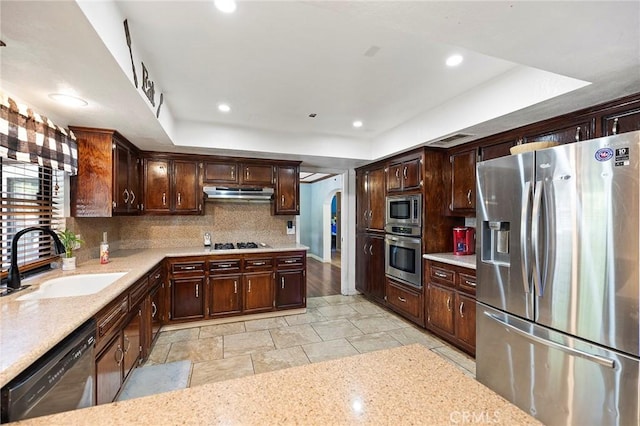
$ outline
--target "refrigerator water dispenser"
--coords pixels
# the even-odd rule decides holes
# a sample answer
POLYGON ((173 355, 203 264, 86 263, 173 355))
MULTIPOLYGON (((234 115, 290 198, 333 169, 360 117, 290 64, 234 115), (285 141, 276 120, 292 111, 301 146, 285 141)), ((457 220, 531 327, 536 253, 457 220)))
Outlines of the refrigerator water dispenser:
POLYGON ((482 236, 481 259, 484 262, 508 266, 510 263, 509 249, 510 229, 510 222, 502 221, 482 221, 482 236))

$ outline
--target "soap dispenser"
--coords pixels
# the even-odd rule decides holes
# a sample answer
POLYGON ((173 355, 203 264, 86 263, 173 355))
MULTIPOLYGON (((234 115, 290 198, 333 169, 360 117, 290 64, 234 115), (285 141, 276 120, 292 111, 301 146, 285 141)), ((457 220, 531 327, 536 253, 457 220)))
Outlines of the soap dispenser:
POLYGON ((109 245, 107 239, 107 232, 103 232, 103 240, 100 245, 100 264, 105 264, 109 263, 109 245))

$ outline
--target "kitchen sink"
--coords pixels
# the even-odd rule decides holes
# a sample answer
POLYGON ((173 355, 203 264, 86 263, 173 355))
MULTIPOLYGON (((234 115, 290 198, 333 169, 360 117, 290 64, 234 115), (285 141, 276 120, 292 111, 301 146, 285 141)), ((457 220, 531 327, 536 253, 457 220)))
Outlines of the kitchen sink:
POLYGON ((81 274, 57 278, 45 281, 40 285, 38 289, 30 293, 25 294, 17 298, 18 301, 80 296, 84 296, 94 294, 107 287, 125 275, 126 271, 116 273, 81 274))

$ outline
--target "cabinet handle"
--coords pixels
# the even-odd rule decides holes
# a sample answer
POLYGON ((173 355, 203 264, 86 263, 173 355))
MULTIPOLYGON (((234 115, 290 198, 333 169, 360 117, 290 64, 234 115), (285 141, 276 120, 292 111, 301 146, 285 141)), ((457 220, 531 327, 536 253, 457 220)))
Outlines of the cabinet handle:
POLYGON ((124 335, 124 339, 126 343, 126 348, 124 349, 124 353, 128 353, 128 352, 130 349, 131 344, 130 340, 126 334, 124 335))
POLYGON ((448 311, 449 311, 453 310, 451 308, 451 299, 452 298, 448 297, 446 302, 448 311))
POLYGON ((266 264, 266 262, 255 262, 254 261, 253 266, 262 266, 266 264))
POLYGON ((464 318, 463 309, 464 305, 464 301, 463 300, 460 304, 459 309, 460 317, 463 318, 464 318))
POLYGON ((249 168, 246 168, 245 171, 245 175, 247 180, 248 180, 250 175, 249 168))
POLYGON ((181 194, 182 193, 178 192, 177 197, 177 202, 180 207, 181 204, 181 194))
POLYGON ((369 249, 369 253, 372 257, 373 254, 372 249, 372 244, 370 244, 369 249))
POLYGON ((130 191, 131 199, 130 203, 133 205, 134 201, 135 201, 136 197, 133 190, 130 191))
POLYGON ((232 264, 219 264, 218 267, 221 268, 228 268, 232 267, 232 264))
POLYGON ((291 264, 293 263, 297 263, 297 260, 293 260, 290 259, 286 260, 285 259, 284 263, 291 264))
POLYGON ((195 297, 198 298, 199 298, 199 286, 197 283, 195 286, 195 297))
POLYGON ((434 276, 435 275, 438 277, 443 278, 447 278, 447 275, 443 273, 439 272, 435 271, 437 272, 434 272, 434 276))
POLYGON ((235 179, 234 173, 234 169, 232 168, 230 172, 231 172, 231 179, 235 179))
POLYGON ((363 246, 363 251, 366 256, 367 253, 367 246, 366 242, 363 246))
POLYGON ((166 194, 164 191, 162 194, 162 205, 165 206, 166 206, 166 194))
POLYGON ((579 125, 576 130, 575 139, 576 142, 580 141, 580 131, 581 127, 579 125))
POLYGON ((157 313, 157 307, 155 303, 155 302, 152 301, 152 318, 156 318, 155 317, 157 313))
POLYGON ((476 285, 476 283, 468 280, 465 280, 465 283, 466 285, 475 287, 476 285))
POLYGON ((281 206, 284 206, 285 204, 285 197, 283 194, 281 197, 281 206))
POLYGON ((197 268, 194 266, 184 266, 180 269, 185 270, 194 270, 197 268))
POLYGON ((156 274, 155 278, 156 280, 160 278, 161 276, 161 274, 156 274))
POLYGON ((398 181, 399 178, 399 169, 396 169, 395 172, 395 176, 398 181))
POLYGON ((406 181, 407 178, 407 166, 405 166, 403 170, 403 176, 406 181))
POLYGON ((285 287, 285 281, 284 277, 285 276, 281 277, 281 288, 284 289, 285 287))
POLYGON ((368 216, 369 220, 370 223, 372 219, 372 210, 369 210, 368 216))
POLYGON ((123 194, 124 204, 128 203, 129 199, 129 193, 127 189, 124 189, 123 194))
POLYGON ((472 191, 470 188, 467 193, 467 198, 469 206, 470 205, 472 204, 471 197, 472 191))
POLYGON ((237 281, 234 280, 234 294, 237 294, 237 281))
POLYGON ((616 135, 618 130, 618 118, 616 118, 613 120, 612 133, 614 135, 616 135))
POLYGON ((251 280, 248 280, 248 293, 252 292, 251 291, 251 280))
POLYGON ((118 345, 115 352, 114 353, 114 358, 118 366, 121 364, 124 358, 124 353, 121 346, 119 345, 118 345), (118 355, 118 350, 120 352, 120 356, 118 359, 117 353, 118 355))
POLYGON ((401 302, 405 303, 407 302, 406 298, 401 298, 403 297, 398 296, 398 300, 401 302))

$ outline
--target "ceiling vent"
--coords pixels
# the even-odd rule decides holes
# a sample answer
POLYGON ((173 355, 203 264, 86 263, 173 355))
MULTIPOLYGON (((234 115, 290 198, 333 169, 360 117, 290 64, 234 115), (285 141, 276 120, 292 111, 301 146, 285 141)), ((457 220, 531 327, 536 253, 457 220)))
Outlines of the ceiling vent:
POLYGON ((457 133, 452 135, 451 135, 436 141, 427 144, 428 146, 441 147, 450 147, 458 144, 462 140, 475 135, 470 134, 457 133))

